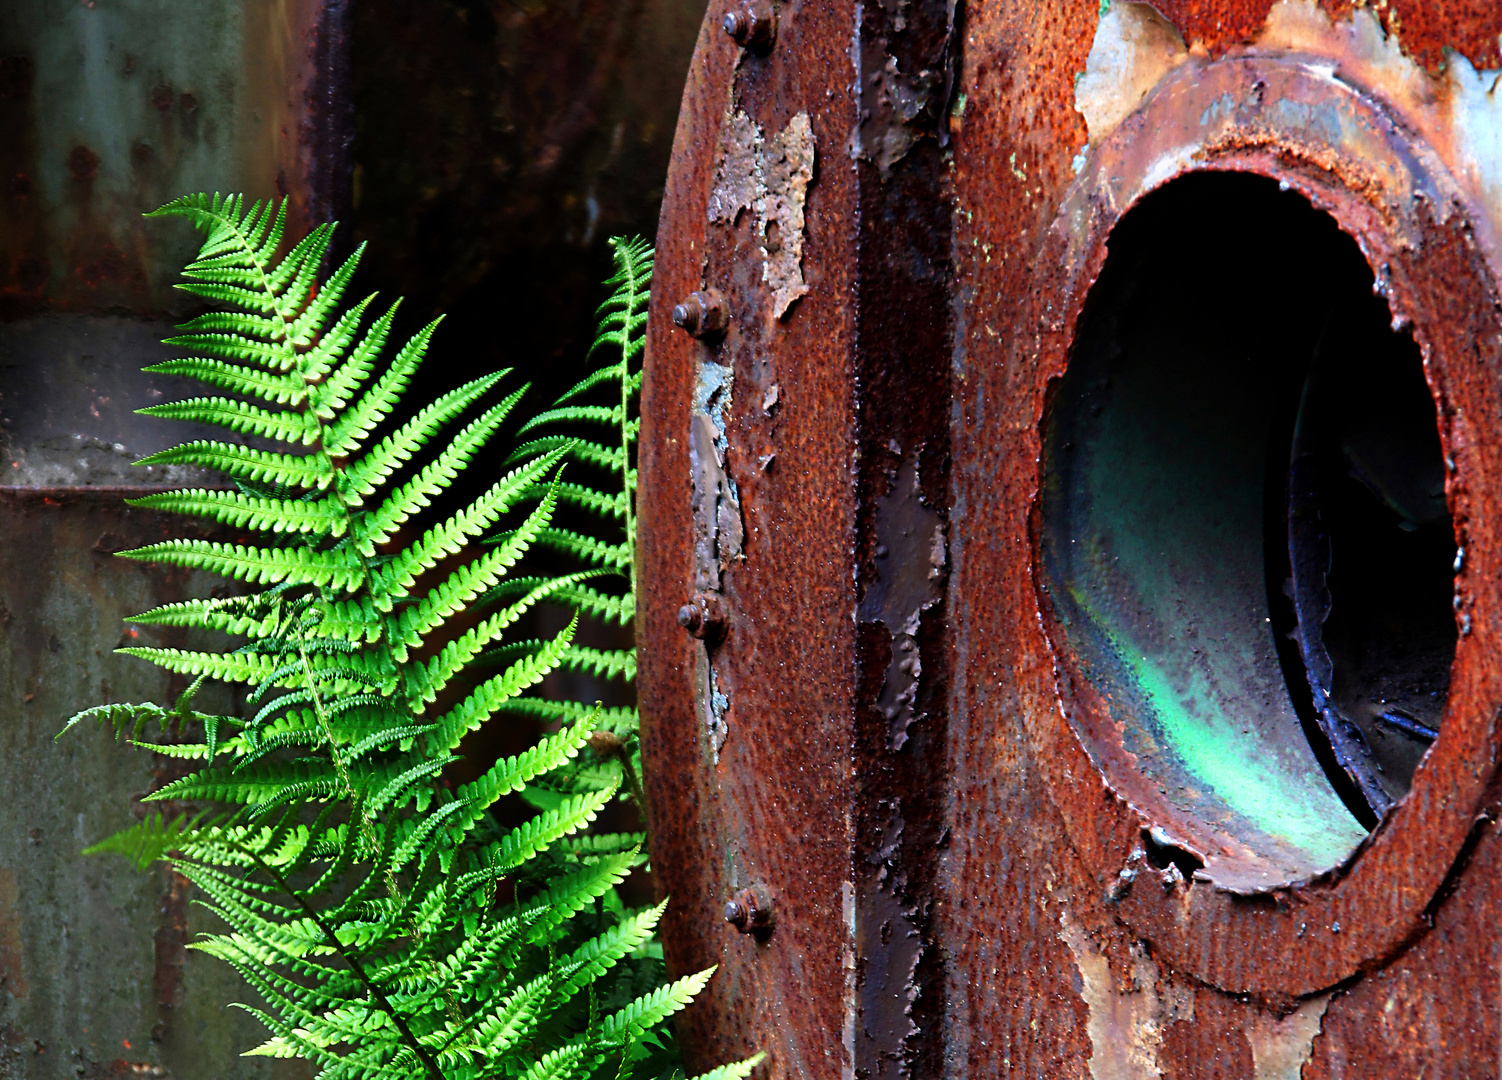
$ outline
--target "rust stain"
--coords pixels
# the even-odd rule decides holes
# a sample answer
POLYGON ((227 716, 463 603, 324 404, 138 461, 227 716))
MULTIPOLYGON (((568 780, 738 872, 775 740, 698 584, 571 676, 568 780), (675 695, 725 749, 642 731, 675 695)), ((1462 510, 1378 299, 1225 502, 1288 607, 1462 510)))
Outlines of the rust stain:
MULTIPOLYGON (((1320 8, 1332 19, 1343 19, 1358 11, 1367 10, 1380 20, 1383 31, 1396 34, 1405 41, 1408 52, 1430 73, 1441 73, 1454 55, 1462 56, 1475 68, 1502 67, 1502 12, 1489 0, 1383 0, 1374 4, 1358 0, 1319 0, 1320 8)), ((1255 40, 1276 0, 1154 0, 1154 6, 1183 32, 1186 39, 1216 57, 1255 40)))
POLYGON ((70 152, 67 159, 68 172, 76 184, 88 184, 95 179, 100 161, 99 156, 85 145, 77 145, 70 152))
POLYGON ((173 1010, 182 1003, 183 993, 182 983, 188 936, 187 925, 187 911, 192 892, 191 882, 175 869, 165 868, 162 872, 166 880, 160 900, 159 921, 154 937, 153 989, 157 1011, 157 1019, 152 1031, 153 1039, 161 1041, 170 1029, 173 1010))
POLYGON ((15 1000, 25 1000, 29 995, 29 987, 26 976, 23 955, 24 944, 22 939, 18 884, 15 871, 9 868, 0 867, 0 986, 15 1000))

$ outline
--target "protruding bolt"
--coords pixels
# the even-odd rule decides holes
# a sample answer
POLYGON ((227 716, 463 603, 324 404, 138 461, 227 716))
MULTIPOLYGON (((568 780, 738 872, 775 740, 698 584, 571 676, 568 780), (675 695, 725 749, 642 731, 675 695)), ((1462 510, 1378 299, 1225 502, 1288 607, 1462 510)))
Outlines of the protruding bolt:
POLYGON ((609 757, 618 754, 624 744, 618 735, 606 729, 601 729, 593 732, 588 738, 588 745, 594 752, 602 757, 609 757))
POLYGON ((728 304, 722 294, 716 288, 692 292, 685 300, 674 307, 672 313, 673 322, 694 337, 700 339, 720 335, 728 327, 730 314, 728 304))
POLYGON ((717 596, 700 594, 680 608, 677 614, 677 623, 696 638, 713 642, 717 641, 723 636, 726 622, 723 606, 717 596))
POLYGON ((722 23, 725 32, 743 48, 764 53, 774 44, 777 32, 777 15, 769 0, 743 0, 727 10, 722 23))
POLYGON ((754 884, 735 893, 727 902, 725 908, 725 920, 736 927, 738 931, 764 937, 770 933, 774 925, 772 901, 769 891, 762 884, 754 884))

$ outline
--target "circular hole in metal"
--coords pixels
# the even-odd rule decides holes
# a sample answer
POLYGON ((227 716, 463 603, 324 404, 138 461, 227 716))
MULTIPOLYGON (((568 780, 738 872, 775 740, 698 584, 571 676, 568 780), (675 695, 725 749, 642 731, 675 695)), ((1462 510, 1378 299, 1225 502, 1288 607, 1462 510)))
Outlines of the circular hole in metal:
POLYGON ((1412 336, 1398 331, 1357 244, 1326 214, 1272 180, 1245 173, 1199 173, 1173 181, 1140 201, 1112 231, 1105 263, 1078 324, 1068 369, 1052 390, 1045 421, 1040 582, 1065 680, 1069 718, 1115 789, 1153 819, 1155 844, 1194 863, 1237 863, 1244 882, 1290 881, 1339 863, 1406 788, 1442 714, 1456 635, 1450 606, 1455 553, 1434 404, 1412 336))

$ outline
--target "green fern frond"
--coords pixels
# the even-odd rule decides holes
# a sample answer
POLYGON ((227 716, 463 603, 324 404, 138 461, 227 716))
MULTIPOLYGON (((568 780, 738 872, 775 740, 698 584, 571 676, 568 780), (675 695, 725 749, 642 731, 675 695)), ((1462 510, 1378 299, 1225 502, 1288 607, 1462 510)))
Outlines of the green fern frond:
POLYGON ((120 553, 123 557, 206 571, 251 584, 273 584, 282 582, 351 591, 359 587, 367 574, 360 560, 347 548, 320 550, 309 548, 262 548, 193 539, 175 539, 120 553))
POLYGON ((574 758, 587 742, 593 728, 589 717, 554 736, 545 738, 528 751, 499 761, 478 779, 461 787, 456 793, 457 799, 476 809, 485 809, 503 795, 519 790, 529 781, 542 774, 552 772, 574 758))
POLYGON ((308 387, 294 375, 280 374, 217 359, 190 357, 161 362, 144 368, 145 372, 193 379, 245 397, 252 397, 273 405, 301 406, 307 397, 308 387))
MULTIPOLYGON (((634 682, 636 667, 634 649, 616 649, 604 650, 575 644, 566 649, 559 662, 558 667, 597 678, 611 679, 618 678, 628 682, 634 682)), ((517 642, 486 651, 475 658, 476 665, 482 665, 513 662, 520 657, 532 655, 546 643, 534 640, 517 642)))
POLYGON ((343 508, 335 499, 325 498, 314 501, 249 497, 237 491, 194 489, 183 489, 127 500, 128 505, 149 509, 209 518, 233 527, 273 533, 315 533, 325 536, 342 536, 348 526, 348 518, 343 508))
MULTIPOLYGON (((192 221, 205 239, 180 288, 224 307, 186 321, 168 344, 188 353, 147 370, 190 377, 219 392, 142 410, 148 416, 213 425, 239 441, 198 439, 142 460, 225 473, 235 489, 201 487, 141 496, 134 506, 206 520, 249 537, 168 540, 124 553, 133 559, 213 573, 243 584, 244 595, 170 603, 134 617, 135 624, 234 634, 232 649, 176 648, 147 643, 120 651, 195 680, 174 706, 106 705, 78 713, 64 729, 94 720, 132 743, 182 762, 189 771, 145 798, 205 806, 197 817, 152 815, 89 849, 177 867, 225 927, 192 945, 237 969, 262 1002, 246 1009, 268 1028, 254 1056, 306 1059, 324 1080, 588 1079, 604 1068, 625 1072, 667 1036, 658 1027, 704 985, 708 971, 664 986, 654 935, 663 907, 627 912, 616 890, 646 859, 642 834, 589 831, 623 785, 635 792, 636 711, 527 696, 554 669, 632 681, 635 654, 574 644, 579 617, 629 623, 634 607, 634 453, 643 325, 652 254, 644 242, 612 241, 616 267, 591 356, 606 362, 524 427, 530 442, 488 490, 435 522, 424 514, 508 423, 526 387, 491 401, 504 372, 453 389, 383 432, 432 344, 436 319, 383 361, 397 305, 373 316, 374 296, 346 303, 362 253, 358 249, 319 284, 334 226, 319 225, 284 253, 286 203, 195 194, 156 211, 192 221), (559 727, 457 787, 444 778, 465 736, 495 717, 559 727), (542 602, 574 609, 574 619, 552 640, 508 642, 522 616, 542 602), (196 712, 190 704, 207 678, 241 689, 249 719, 196 712), (601 536, 553 524, 559 504, 585 508, 620 535, 601 536), (565 554, 578 568, 546 577, 516 571, 539 547, 565 554), (502 828, 490 812, 514 795, 533 814, 502 828), (622 739, 613 757, 582 753, 600 730, 622 739), (245 445, 244 437, 272 440, 288 453, 245 445), (589 476, 560 480, 566 460, 589 476)), ((711 1080, 746 1076, 736 1065, 711 1080)))
MULTIPOLYGON (((464 735, 476 729, 507 702, 516 698, 521 692, 540 681, 556 662, 551 656, 541 655, 513 665, 505 672, 484 682, 462 701, 436 720, 430 745, 434 750, 450 751, 457 747, 464 735)), ((575 624, 571 623, 555 640, 554 648, 561 651, 571 640, 575 624)))
POLYGON ((686 1007, 704 987, 717 968, 712 967, 682 978, 640 997, 605 1020, 601 1026, 600 1040, 607 1045, 617 1045, 629 1038, 639 1037, 649 1029, 655 1027, 675 1013, 686 1007))
POLYGON ((751 1075, 755 1068, 765 1060, 765 1053, 758 1053, 745 1060, 720 1066, 702 1074, 698 1074, 693 1080, 744 1080, 751 1075))
MULTIPOLYGON (((374 492, 398 467, 406 462, 434 436, 446 422, 459 415, 503 377, 504 371, 477 379, 448 393, 421 411, 411 420, 387 437, 358 461, 345 465, 342 487, 350 506, 359 505, 360 498, 374 492)), ((524 386, 499 406, 503 415, 526 390, 524 386)))
POLYGON ((317 438, 318 428, 309 422, 308 414, 290 410, 274 412, 246 402, 218 397, 205 397, 138 409, 140 415, 218 425, 240 434, 254 435, 289 443, 309 444, 317 438))
POLYGON ((114 704, 94 707, 81 711, 68 720, 57 737, 61 736, 78 724, 91 721, 97 721, 113 731, 117 738, 128 737, 132 740, 138 739, 149 723, 154 722, 162 726, 172 716, 172 712, 150 703, 138 704, 114 704))
POLYGON ((181 813, 169 823, 160 813, 149 815, 139 823, 84 849, 84 854, 114 853, 124 856, 140 870, 145 870, 174 850, 178 849, 191 840, 195 834, 198 822, 181 813))
POLYGON ((496 705, 496 711, 512 715, 528 716, 547 722, 572 723, 586 715, 594 714, 597 730, 605 730, 621 736, 635 733, 639 725, 639 717, 634 707, 625 706, 602 708, 571 701, 557 701, 533 697, 516 697, 496 705))

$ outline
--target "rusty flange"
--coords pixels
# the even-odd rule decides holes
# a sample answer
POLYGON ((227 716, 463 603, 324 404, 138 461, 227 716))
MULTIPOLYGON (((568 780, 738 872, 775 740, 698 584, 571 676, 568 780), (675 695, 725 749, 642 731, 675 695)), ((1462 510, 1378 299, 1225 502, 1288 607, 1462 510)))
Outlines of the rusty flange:
MULTIPOLYGON (((1326 14, 1312 4, 1159 4, 1157 10, 1116 1, 1107 14, 1018 3, 991 8, 967 21, 963 112, 955 118, 956 271, 960 281, 950 608, 956 674, 950 712, 952 839, 945 861, 946 938, 952 955, 975 949, 950 993, 950 1054, 973 1074, 1260 1076, 1280 1038, 1304 1077, 1486 1073, 1499 1026, 1489 922, 1498 913, 1495 763, 1496 647, 1478 612, 1495 609, 1494 585, 1476 579, 1475 553, 1494 549, 1488 517, 1497 477, 1499 338, 1497 212, 1465 133, 1454 126, 1473 85, 1490 85, 1457 56, 1450 71, 1429 75, 1369 12, 1326 14), (1352 235, 1423 350, 1450 458, 1449 505, 1465 556, 1456 592, 1471 629, 1459 641, 1445 726, 1406 799, 1351 859, 1322 878, 1279 889, 1271 876, 1238 897, 1206 881, 1189 883, 1171 848, 1193 848, 1230 885, 1233 851, 1186 798, 1134 784, 1135 766, 1107 722, 1121 712, 1071 666, 1070 630, 1054 621, 1038 551, 1045 421, 1115 224, 1144 196, 1182 173, 1211 169, 1245 171, 1287 182, 1352 235)), ((1439 5, 1425 27, 1468 33, 1461 5, 1439 5)), ((1181 238, 1186 265, 1214 255, 1215 231, 1181 238)))
MULTIPOLYGON (((1478 437, 1466 417, 1502 415, 1498 370, 1477 369, 1476 342, 1498 341, 1497 287, 1470 240, 1478 216, 1432 151, 1408 137, 1379 107, 1339 79, 1302 59, 1245 58, 1182 66, 1092 154, 1065 201, 1048 241, 1065 273, 1045 302, 1060 312, 1059 326, 1073 326, 1106 254, 1105 240, 1126 209, 1173 178, 1197 170, 1225 170, 1269 176, 1304 194, 1358 239, 1399 322, 1412 323, 1440 410, 1452 508, 1466 556, 1492 566, 1487 532, 1476 533, 1471 500, 1502 477, 1502 440, 1478 437)), ((1466 573, 1459 588, 1471 629, 1457 649, 1445 734, 1415 777, 1413 792, 1361 849, 1328 870, 1260 846, 1244 816, 1216 826, 1184 803, 1180 790, 1213 786, 1192 769, 1174 781, 1148 783, 1125 751, 1111 703, 1091 690, 1045 598, 1045 618, 1070 715, 1086 751, 1121 798, 1119 818, 1107 829, 1098 818, 1072 833, 1083 857, 1103 876, 1123 869, 1142 829, 1154 824, 1204 861, 1203 877, 1221 888, 1196 887, 1171 900, 1142 889, 1120 900, 1120 914, 1181 968, 1224 990, 1308 994, 1332 985, 1406 941, 1421 925, 1425 909, 1465 842, 1490 783, 1502 684, 1492 618, 1497 577, 1466 573), (1279 894, 1273 909, 1239 903, 1227 892, 1279 894), (1233 954, 1220 945, 1227 937, 1239 943, 1233 954)), ((1058 710, 1029 714, 1053 788, 1064 807, 1097 802, 1097 770, 1053 730, 1058 710)), ((1070 339, 1061 333, 1044 340, 1034 378, 1041 389, 1067 364, 1070 339)))

